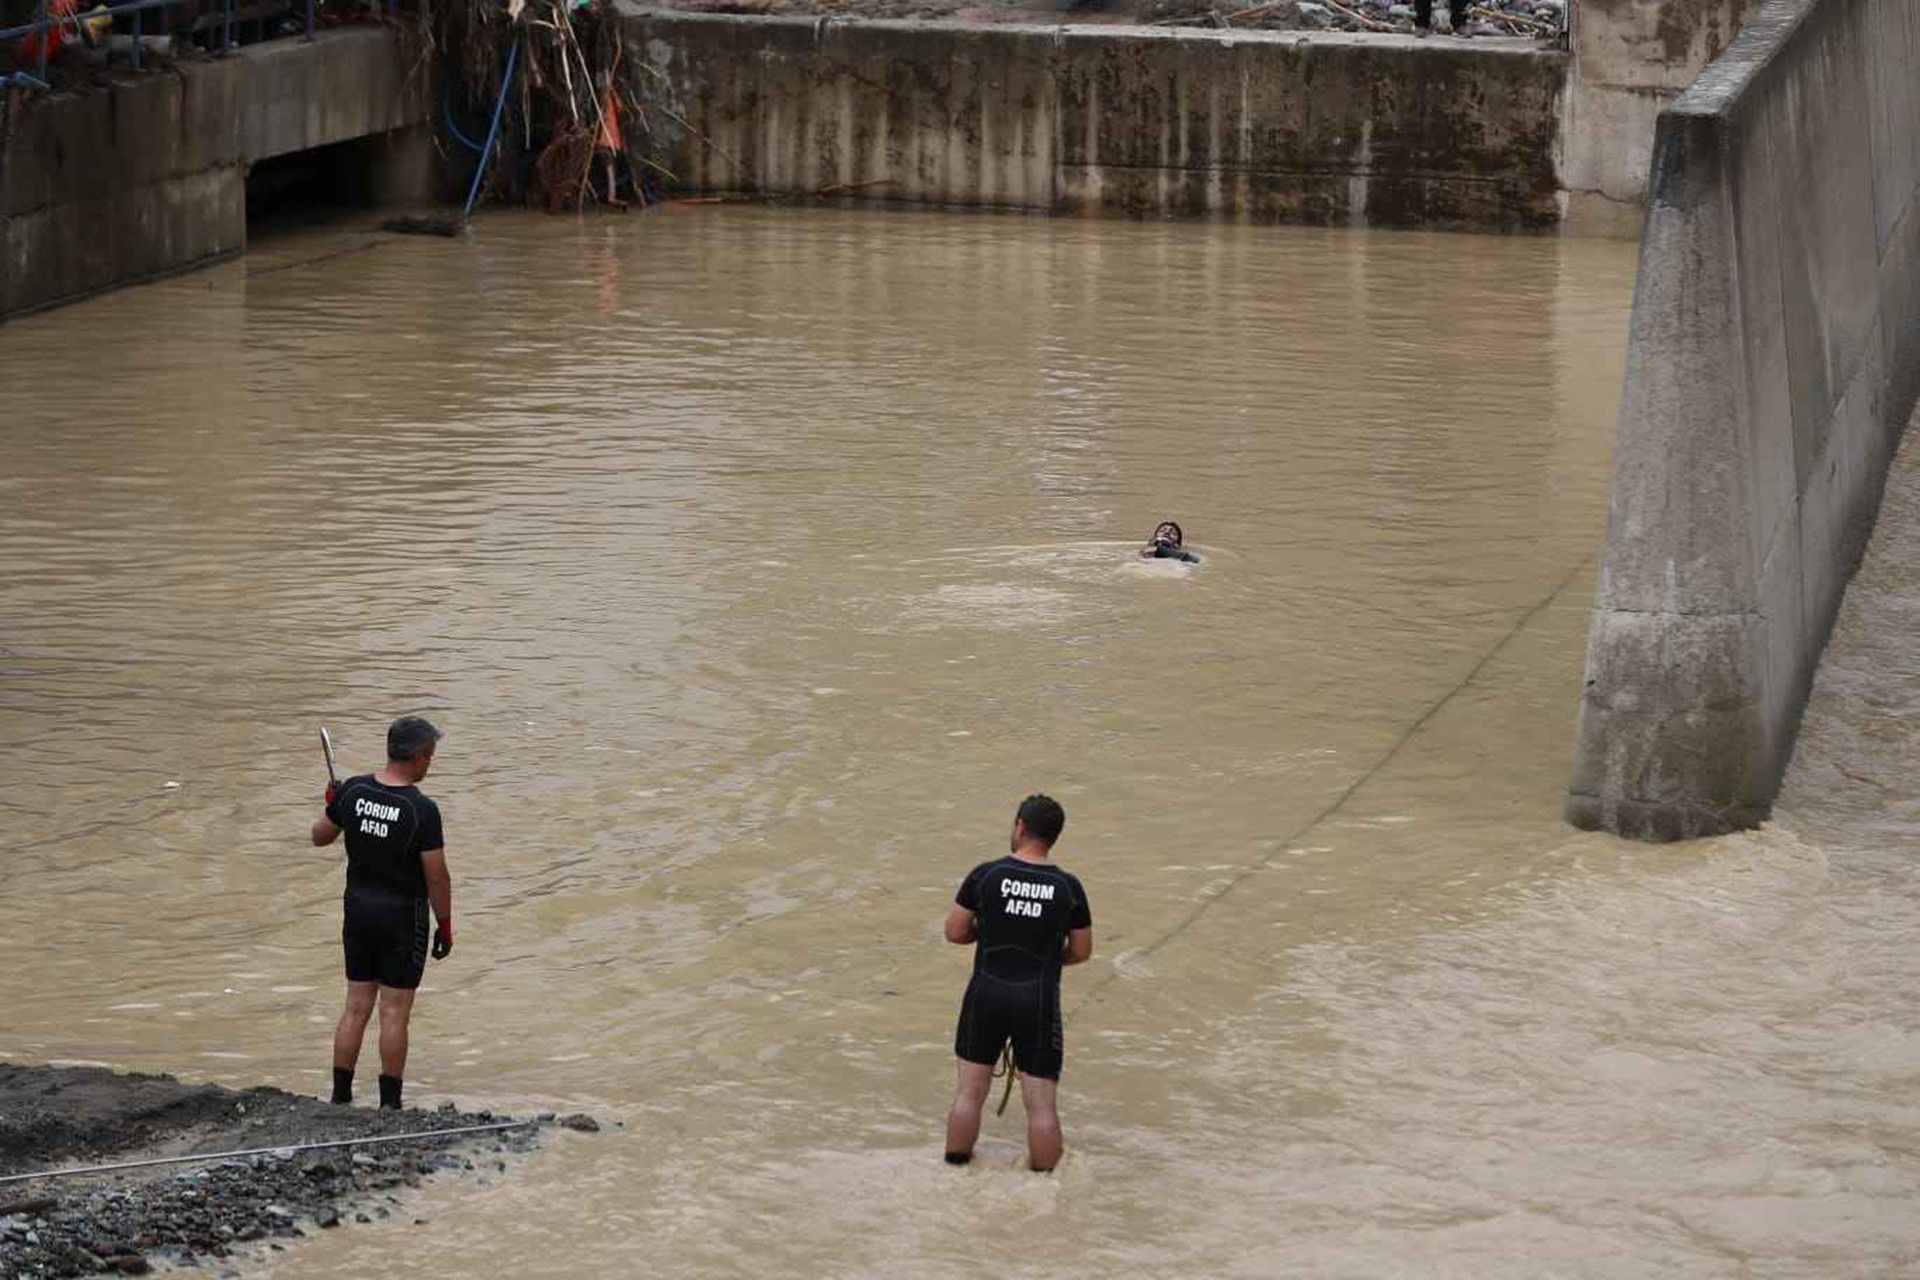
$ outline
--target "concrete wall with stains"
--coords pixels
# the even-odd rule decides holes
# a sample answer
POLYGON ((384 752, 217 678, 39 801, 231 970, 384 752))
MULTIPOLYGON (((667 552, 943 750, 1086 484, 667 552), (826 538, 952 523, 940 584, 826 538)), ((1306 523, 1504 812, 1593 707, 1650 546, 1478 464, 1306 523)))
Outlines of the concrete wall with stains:
POLYGON ((1591 635, 1568 815, 1574 823, 1656 840, 1713 834, 1763 821, 1778 790, 1820 653, 1876 512, 1887 468, 1920 386, 1920 8, 1910 0, 1767 0, 1729 48, 1660 118, 1633 314, 1607 534, 1591 635))
POLYGON ((1570 10, 1575 69, 1572 90, 1567 96, 1561 179, 1568 192, 1567 229, 1574 234, 1637 236, 1643 219, 1656 120, 1661 110, 1732 42, 1755 0, 1573 0, 1570 10))
POLYGON ((751 18, 631 10, 626 36, 645 62, 638 85, 648 102, 648 152, 682 190, 847 197, 1130 217, 1207 217, 1255 222, 1523 231, 1555 228, 1563 214, 1555 160, 1569 58, 1523 41, 1434 42, 1389 36, 751 18))
POLYGON ((226 58, 182 65, 174 71, 117 81, 109 88, 21 98, 0 190, 0 318, 231 257, 246 246, 246 169, 253 162, 364 137, 382 137, 396 154, 388 168, 395 184, 419 192, 433 179, 431 139, 417 127, 431 118, 426 86, 409 72, 400 44, 389 32, 364 27, 324 33, 313 42, 290 40, 245 48, 226 58))

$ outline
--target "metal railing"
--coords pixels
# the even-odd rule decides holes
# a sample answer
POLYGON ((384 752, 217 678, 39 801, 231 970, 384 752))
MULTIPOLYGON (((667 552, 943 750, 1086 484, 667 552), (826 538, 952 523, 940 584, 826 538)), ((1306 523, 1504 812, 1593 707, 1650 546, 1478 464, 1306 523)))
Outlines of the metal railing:
MULTIPOLYGON (((47 70, 52 32, 59 28, 68 39, 80 40, 80 25, 102 18, 130 17, 132 65, 139 70, 144 56, 145 16, 149 12, 200 4, 203 0, 127 0, 102 8, 59 14, 52 13, 50 0, 37 0, 38 15, 34 21, 0 30, 0 44, 37 37, 37 57, 34 71, 17 68, 10 74, 0 74, 0 90, 13 80, 42 89, 49 88, 47 70)), ((316 0, 284 0, 270 6, 264 14, 254 5, 243 12, 237 0, 217 0, 219 40, 215 50, 223 57, 239 44, 239 23, 249 17, 264 20, 302 11, 303 40, 312 41, 316 25, 316 0)), ((390 17, 397 8, 396 0, 381 0, 382 9, 390 17)), ((194 25, 196 31, 206 28, 206 15, 201 15, 194 25)))

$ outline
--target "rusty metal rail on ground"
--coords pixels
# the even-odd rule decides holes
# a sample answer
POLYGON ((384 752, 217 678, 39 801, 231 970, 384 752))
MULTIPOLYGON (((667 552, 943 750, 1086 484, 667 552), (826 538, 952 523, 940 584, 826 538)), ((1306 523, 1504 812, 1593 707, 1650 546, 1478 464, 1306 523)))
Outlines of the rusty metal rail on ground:
POLYGON ((217 1162, 256 1156, 288 1156, 303 1152, 425 1140, 536 1127, 544 1123, 538 1120, 520 1120, 345 1139, 286 1144, 208 1153, 198 1153, 31 1172, 0 1177, 0 1185, 58 1179, 183 1163, 217 1162))

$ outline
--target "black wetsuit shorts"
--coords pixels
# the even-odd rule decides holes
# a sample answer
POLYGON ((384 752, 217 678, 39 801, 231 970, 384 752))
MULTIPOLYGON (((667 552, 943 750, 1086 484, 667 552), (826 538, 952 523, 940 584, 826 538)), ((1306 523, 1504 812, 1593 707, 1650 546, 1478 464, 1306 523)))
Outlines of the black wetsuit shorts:
POLYGON ((346 977, 349 982, 377 982, 387 987, 412 991, 420 986, 428 955, 428 901, 422 898, 409 898, 372 888, 350 887, 346 893, 343 938, 346 977))
POLYGON ((1016 1070, 1039 1078, 1059 1080, 1063 1065, 1063 1035, 1058 980, 1006 981, 978 971, 972 977, 965 994, 956 1033, 955 1054, 961 1059, 978 1064, 996 1064, 1004 1045, 1011 1041, 1016 1070))

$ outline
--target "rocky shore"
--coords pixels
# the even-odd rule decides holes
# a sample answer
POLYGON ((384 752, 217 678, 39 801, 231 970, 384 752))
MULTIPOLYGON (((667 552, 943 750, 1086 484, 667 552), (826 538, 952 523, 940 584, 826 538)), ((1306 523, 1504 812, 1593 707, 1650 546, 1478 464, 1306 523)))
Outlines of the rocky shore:
POLYGON ((167 1076, 124 1075, 99 1069, 0 1065, 0 1178, 78 1166, 251 1149, 259 1154, 73 1177, 0 1182, 0 1276, 28 1278, 145 1273, 158 1265, 199 1266, 229 1272, 252 1251, 281 1250, 314 1231, 407 1218, 404 1193, 430 1176, 452 1172, 484 1179, 507 1172, 510 1156, 531 1150, 549 1122, 591 1132, 599 1127, 591 1118, 542 1116, 513 1128, 449 1137, 421 1137, 431 1131, 508 1122, 510 1118, 452 1109, 379 1111, 369 1106, 339 1107, 272 1088, 238 1090, 184 1084, 167 1076), (287 1148, 368 1138, 401 1140, 308 1151, 287 1148))

